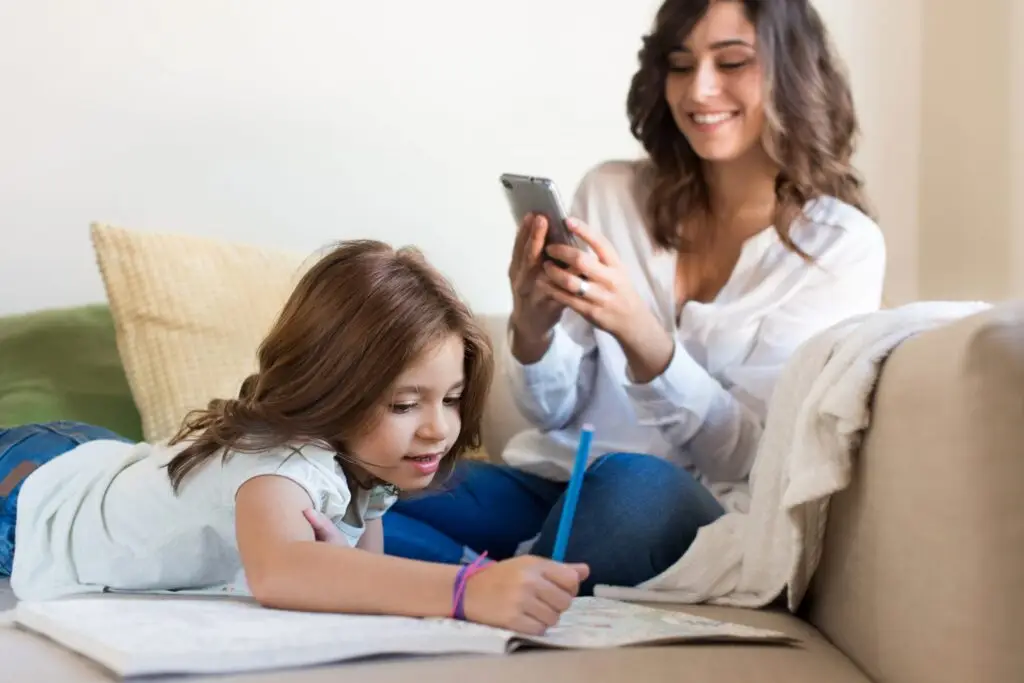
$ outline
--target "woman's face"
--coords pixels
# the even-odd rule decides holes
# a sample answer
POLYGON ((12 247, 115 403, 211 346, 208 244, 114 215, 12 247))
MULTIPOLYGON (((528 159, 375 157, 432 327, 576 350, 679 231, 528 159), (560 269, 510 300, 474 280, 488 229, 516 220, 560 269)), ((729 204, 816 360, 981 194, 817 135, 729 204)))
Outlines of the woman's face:
POLYGON ((756 30, 745 14, 743 4, 735 0, 715 0, 681 45, 669 54, 668 61, 669 72, 665 84, 665 97, 678 127, 699 157, 707 161, 720 162, 736 159, 760 144, 761 133, 765 124, 763 75, 756 51, 756 30))

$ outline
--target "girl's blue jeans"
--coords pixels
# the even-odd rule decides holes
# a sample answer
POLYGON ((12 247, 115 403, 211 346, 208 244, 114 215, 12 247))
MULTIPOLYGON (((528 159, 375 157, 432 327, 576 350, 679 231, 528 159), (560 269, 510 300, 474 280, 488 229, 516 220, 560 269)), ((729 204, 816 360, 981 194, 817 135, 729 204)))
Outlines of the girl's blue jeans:
MULTIPOLYGON (((681 557, 693 541, 699 528, 714 521, 725 512, 713 495, 680 466, 663 459, 641 454, 615 453, 597 459, 585 474, 564 560, 589 564, 592 573, 581 587, 581 594, 591 594, 595 584, 634 586, 661 573, 681 557)), ((489 558, 499 560, 513 557, 519 544, 540 534, 530 554, 551 557, 566 485, 507 467, 478 461, 461 462, 444 491, 398 502, 383 518, 385 553, 408 558, 457 564, 486 551, 489 558)))
POLYGON ((15 547, 15 532, 18 495, 25 480, 37 467, 87 441, 102 439, 129 440, 105 428, 81 423, 63 421, 24 425, 0 429, 0 576, 9 576, 12 570, 15 547))

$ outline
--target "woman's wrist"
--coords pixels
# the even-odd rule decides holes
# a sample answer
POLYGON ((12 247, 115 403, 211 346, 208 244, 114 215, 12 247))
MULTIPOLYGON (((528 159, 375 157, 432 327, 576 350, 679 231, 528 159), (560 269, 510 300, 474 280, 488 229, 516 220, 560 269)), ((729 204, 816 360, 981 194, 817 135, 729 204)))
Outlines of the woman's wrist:
POLYGON ((551 344, 553 336, 553 328, 541 333, 534 332, 522 324, 520 320, 514 314, 510 320, 511 328, 511 351, 514 358, 522 365, 530 365, 537 362, 544 356, 551 344))
POLYGON ((670 363, 674 354, 675 342, 670 333, 664 329, 654 316, 649 312, 641 320, 629 326, 627 330, 616 336, 626 358, 630 377, 636 384, 646 384, 662 374, 670 363))

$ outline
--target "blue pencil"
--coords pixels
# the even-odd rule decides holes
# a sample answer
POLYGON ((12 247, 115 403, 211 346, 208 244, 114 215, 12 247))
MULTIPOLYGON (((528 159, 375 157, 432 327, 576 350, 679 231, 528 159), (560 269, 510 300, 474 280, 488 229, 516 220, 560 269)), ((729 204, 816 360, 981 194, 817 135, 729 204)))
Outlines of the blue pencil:
POLYGON ((552 559, 559 562, 563 562, 569 538, 574 515, 587 465, 593 433, 593 427, 585 423, 582 428, 573 468, 568 486, 553 548, 552 559))

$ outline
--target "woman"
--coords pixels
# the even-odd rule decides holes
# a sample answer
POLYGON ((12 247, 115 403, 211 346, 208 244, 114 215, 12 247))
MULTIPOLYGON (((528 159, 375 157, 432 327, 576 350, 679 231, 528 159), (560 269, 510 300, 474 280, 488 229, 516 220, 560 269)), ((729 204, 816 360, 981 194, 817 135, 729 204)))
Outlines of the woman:
POLYGON ((545 219, 529 219, 518 233, 510 273, 515 302, 509 328, 508 378, 520 409, 536 427, 513 438, 503 454, 507 466, 468 464, 459 470, 449 493, 400 503, 384 519, 386 552, 457 563, 485 550, 496 560, 527 549, 542 556, 551 552, 562 497, 582 424, 594 424, 593 461, 585 478, 566 557, 591 566, 584 594, 600 583, 634 586, 664 571, 684 553, 700 529, 728 510, 745 510, 748 480, 773 387, 785 362, 804 340, 843 318, 879 308, 886 251, 850 162, 857 125, 849 86, 830 50, 823 22, 807 0, 666 0, 644 45, 628 97, 631 130, 649 155, 643 162, 605 162, 588 173, 576 193, 570 228, 590 249, 550 246, 545 255, 569 265, 563 269, 544 258, 545 219))

